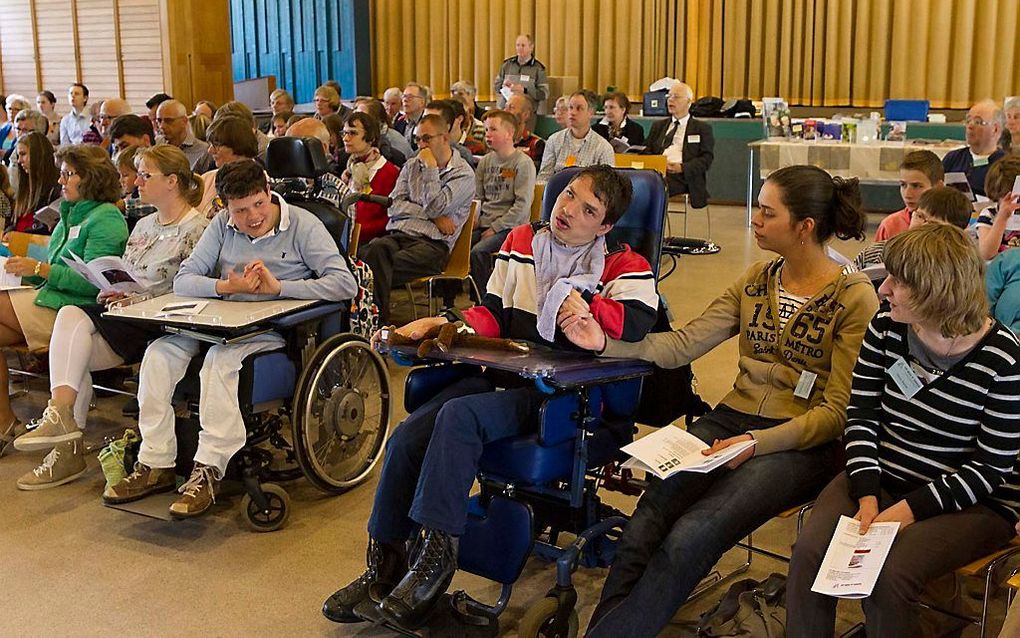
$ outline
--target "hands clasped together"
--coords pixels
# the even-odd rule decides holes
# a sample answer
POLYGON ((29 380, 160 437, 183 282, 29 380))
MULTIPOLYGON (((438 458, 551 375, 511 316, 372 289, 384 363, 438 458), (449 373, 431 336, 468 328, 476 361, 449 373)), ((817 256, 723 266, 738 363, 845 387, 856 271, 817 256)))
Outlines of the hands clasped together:
POLYGON ((229 294, 259 294, 280 295, 282 288, 280 281, 271 273, 262 260, 255 260, 244 266, 243 270, 235 268, 228 271, 225 278, 217 282, 216 290, 219 295, 229 294))

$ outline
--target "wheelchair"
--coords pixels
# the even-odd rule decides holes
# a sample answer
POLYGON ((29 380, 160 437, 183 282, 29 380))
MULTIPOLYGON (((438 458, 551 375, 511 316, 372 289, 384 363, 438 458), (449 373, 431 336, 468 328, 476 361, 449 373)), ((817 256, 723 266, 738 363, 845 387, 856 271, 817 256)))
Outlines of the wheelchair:
MULTIPOLYGON (((241 507, 245 522, 254 532, 276 531, 288 521, 291 507, 288 493, 274 482, 305 478, 317 489, 336 496, 364 482, 380 459, 389 428, 390 408, 389 380, 385 364, 363 336, 349 332, 351 308, 344 303, 320 303, 256 324, 254 331, 273 330, 283 335, 287 345, 281 350, 258 353, 246 358, 240 373, 238 397, 247 432, 246 444, 230 461, 225 480, 239 479, 244 489, 241 507)), ((352 224, 337 207, 294 185, 321 177, 329 168, 321 142, 313 138, 278 138, 271 141, 267 154, 267 171, 276 189, 288 202, 307 209, 323 221, 345 259, 352 224)), ((175 393, 175 403, 186 407, 178 412, 176 427, 178 443, 177 473, 186 477, 190 473, 198 439, 198 416, 200 356, 195 357, 175 393)), ((202 329, 168 327, 167 332, 182 332, 203 341, 202 329)), ((207 341, 220 342, 236 336, 212 333, 207 341)))
MULTIPOLYGON (((464 626, 486 626, 490 636, 498 632, 498 618, 509 602, 513 587, 531 554, 556 563, 556 584, 522 616, 518 630, 519 636, 575 636, 578 630, 577 597, 571 578, 577 566, 608 566, 613 559, 616 543, 627 520, 623 514, 600 501, 604 467, 620 459, 619 448, 633 440, 635 418, 641 407, 642 388, 652 369, 651 363, 629 360, 602 360, 594 366, 589 355, 584 362, 570 363, 583 355, 569 353, 562 364, 530 364, 518 370, 548 396, 539 407, 537 432, 487 443, 480 459, 478 479, 480 490, 470 498, 468 527, 459 540, 458 568, 501 584, 501 593, 494 605, 481 602, 460 591, 448 595, 451 614, 464 626), (573 535, 572 543, 560 543, 562 534, 573 535)), ((662 249, 662 231, 667 199, 665 184, 659 174, 650 170, 619 169, 632 180, 634 192, 631 204, 607 238, 628 244, 647 259, 657 277, 662 249)), ((404 397, 405 410, 412 412, 451 382, 477 373, 479 368, 463 361, 439 362, 431 359, 407 375, 404 397)), ((541 218, 548 220, 556 198, 579 169, 570 168, 555 174, 545 187, 541 218)), ((409 366, 422 362, 392 350, 390 356, 409 366)), ((669 326, 660 300, 660 328, 669 326)))

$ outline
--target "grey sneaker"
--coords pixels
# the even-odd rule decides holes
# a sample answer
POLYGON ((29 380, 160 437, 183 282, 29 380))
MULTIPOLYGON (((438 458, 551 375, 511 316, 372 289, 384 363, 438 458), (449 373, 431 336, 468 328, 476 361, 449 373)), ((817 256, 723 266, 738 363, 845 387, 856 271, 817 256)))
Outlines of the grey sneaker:
POLYGON ((70 407, 57 408, 50 400, 36 428, 18 437, 14 442, 15 449, 26 452, 33 451, 43 451, 61 443, 80 440, 84 434, 75 421, 70 407))
POLYGON ((0 431, 0 457, 4 454, 18 436, 19 437, 27 431, 25 426, 15 417, 9 424, 0 431))
POLYGON ((59 444, 49 452, 38 467, 19 478, 17 482, 18 489, 31 491, 51 488, 71 482, 84 474, 86 470, 86 464, 84 459, 82 441, 71 441, 59 444))

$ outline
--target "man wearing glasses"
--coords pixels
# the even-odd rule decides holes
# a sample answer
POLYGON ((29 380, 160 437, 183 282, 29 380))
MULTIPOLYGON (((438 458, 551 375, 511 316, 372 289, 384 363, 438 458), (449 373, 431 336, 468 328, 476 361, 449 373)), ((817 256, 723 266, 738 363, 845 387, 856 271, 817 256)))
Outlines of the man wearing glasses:
POLYGON ((409 82, 403 91, 401 98, 402 112, 394 121, 394 128, 405 137, 414 148, 414 138, 419 124, 424 114, 425 106, 430 98, 428 88, 416 82, 409 82))
POLYGON ((420 151, 405 164, 390 195, 393 201, 387 211, 389 218, 386 228, 389 234, 372 240, 360 251, 361 257, 373 271, 375 299, 379 309, 379 325, 386 325, 389 320, 390 289, 423 276, 438 274, 445 268, 450 252, 469 213, 471 200, 475 192, 474 172, 464 159, 451 148, 449 128, 439 115, 427 115, 420 120, 414 140, 420 151))
POLYGON ((158 107, 155 121, 157 133, 162 137, 162 141, 180 148, 187 157, 194 172, 202 174, 215 168, 213 160, 208 151, 209 147, 208 143, 198 140, 192 132, 187 116, 187 109, 179 100, 169 100, 161 103, 158 107))
POLYGON ((1004 124, 1003 114, 998 104, 990 99, 978 102, 970 108, 964 121, 967 148, 958 149, 947 153, 943 159, 944 173, 959 172, 965 173, 974 194, 985 195, 984 183, 989 167, 1004 156, 1004 152, 998 147, 1004 124))
POLYGON ((104 101, 101 105, 99 115, 96 122, 98 132, 102 138, 101 144, 112 156, 115 152, 109 132, 110 126, 115 118, 132 112, 130 105, 126 100, 119 98, 112 98, 104 101))

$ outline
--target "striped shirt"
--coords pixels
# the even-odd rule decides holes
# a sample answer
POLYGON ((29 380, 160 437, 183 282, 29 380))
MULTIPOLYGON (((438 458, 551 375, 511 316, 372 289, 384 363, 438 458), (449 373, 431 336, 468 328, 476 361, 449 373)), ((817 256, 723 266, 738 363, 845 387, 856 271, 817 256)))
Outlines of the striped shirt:
POLYGON ((800 296, 789 293, 785 288, 780 281, 777 293, 778 297, 777 301, 779 332, 784 331, 788 321, 810 298, 810 296, 800 296))
POLYGON ((551 135, 547 140, 537 178, 537 182, 545 182, 555 173, 569 166, 577 166, 584 167, 598 164, 615 165, 615 155, 612 146, 591 128, 583 139, 576 139, 570 129, 563 129, 551 135))
POLYGON ((867 331, 853 375, 851 399, 847 410, 848 420, 844 436, 852 497, 877 496, 882 488, 906 500, 917 520, 964 509, 980 502, 992 508, 1014 523, 1020 518, 1020 481, 1015 468, 1020 448, 1020 344, 1010 330, 998 322, 978 344, 957 363, 909 397, 903 393, 889 371, 899 360, 911 360, 907 336, 908 325, 894 322, 885 309, 877 314, 867 331))
POLYGON ((474 171, 458 153, 453 152, 446 168, 428 167, 416 156, 408 160, 401 171, 394 188, 390 195, 393 202, 387 211, 390 219, 385 228, 389 231, 398 231, 445 242, 451 251, 470 211, 471 200, 475 193, 474 171), (440 216, 449 217, 459 230, 451 235, 444 235, 432 220, 440 216))

